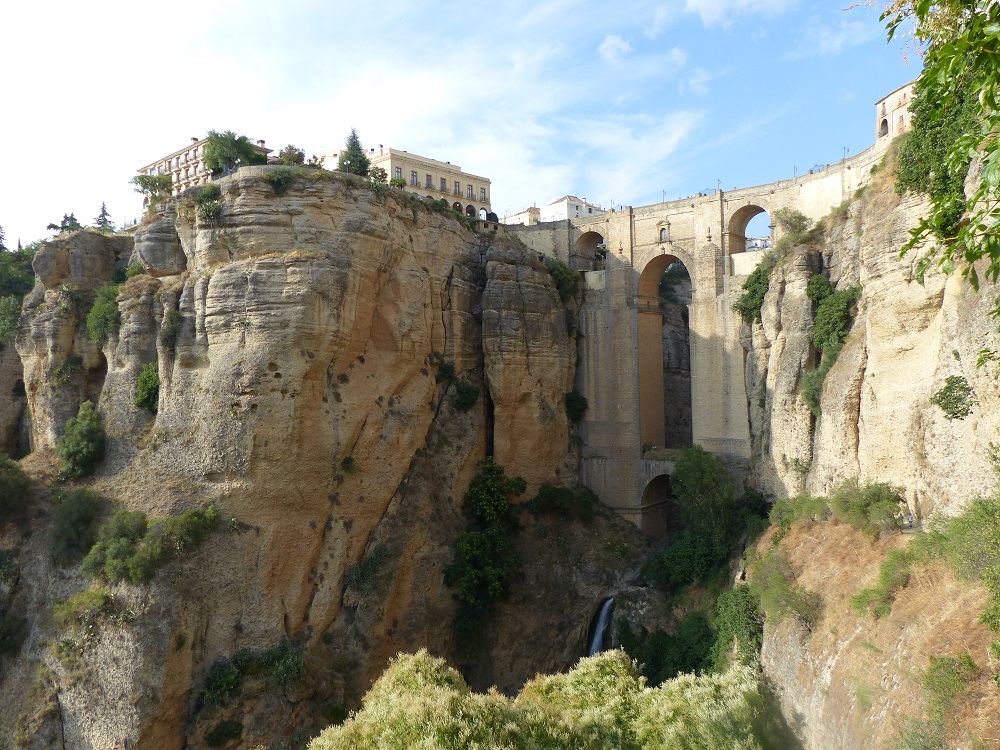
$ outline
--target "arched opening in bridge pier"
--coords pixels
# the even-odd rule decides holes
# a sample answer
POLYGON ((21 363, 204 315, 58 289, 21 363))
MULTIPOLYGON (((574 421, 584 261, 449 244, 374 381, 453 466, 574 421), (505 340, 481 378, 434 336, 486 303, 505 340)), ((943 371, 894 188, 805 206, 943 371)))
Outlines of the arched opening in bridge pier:
POLYGON ((638 332, 640 421, 640 435, 644 454, 653 449, 679 448, 691 445, 693 438, 689 322, 689 308, 692 292, 691 278, 685 265, 674 255, 661 255, 648 262, 640 277, 637 302, 638 332))
POLYGON ((599 232, 589 231, 582 235, 575 243, 570 259, 570 265, 573 270, 584 271, 598 270, 604 267, 606 256, 605 238, 599 232))
POLYGON ((751 259, 742 257, 739 253, 762 253, 774 246, 774 219, 763 207, 750 205, 738 209, 729 220, 728 237, 729 254, 732 259, 732 267, 725 270, 735 276, 747 276, 756 264, 751 259))
POLYGON ((641 529, 646 536, 653 539, 660 539, 668 535, 674 534, 682 528, 680 509, 671 487, 669 476, 664 474, 653 478, 644 489, 641 504, 641 529))

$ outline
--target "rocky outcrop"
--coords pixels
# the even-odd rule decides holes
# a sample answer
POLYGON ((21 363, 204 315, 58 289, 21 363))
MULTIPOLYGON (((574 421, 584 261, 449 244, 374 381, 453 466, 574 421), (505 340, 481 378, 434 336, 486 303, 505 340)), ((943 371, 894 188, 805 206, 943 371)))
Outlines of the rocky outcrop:
MULTIPOLYGON (((395 652, 428 647, 445 656, 455 651, 452 598, 442 579, 455 539, 465 526, 461 497, 490 446, 511 476, 522 475, 531 483, 575 483, 576 468, 563 401, 575 373, 575 344, 551 276, 516 243, 494 242, 401 193, 379 194, 352 177, 305 171, 281 197, 253 168, 221 181, 221 216, 205 221, 191 196, 181 198, 141 225, 132 241, 84 233, 50 243, 35 260, 39 283, 26 302, 18 341, 36 444, 50 447, 84 398, 98 399, 108 434, 108 455, 93 486, 124 506, 161 516, 212 503, 222 512, 225 530, 149 588, 131 589, 133 619, 124 634, 111 627, 83 655, 100 683, 116 686, 84 716, 75 681, 45 644, 54 626, 45 604, 81 583, 77 577, 54 588, 52 570, 40 562, 21 582, 34 587, 29 612, 38 625, 24 652, 59 675, 67 745, 112 748, 124 741, 152 747, 202 747, 202 728, 227 716, 223 708, 195 716, 193 707, 210 665, 243 649, 261 650, 291 636, 306 649, 310 677, 275 706, 263 698, 240 709, 249 736, 272 738, 322 717, 319 707, 355 702, 395 652), (83 322, 94 291, 132 260, 148 272, 128 279, 119 292, 120 327, 101 351, 88 339, 83 322), (155 361, 161 381, 157 414, 135 407, 137 373, 155 361), (454 408, 459 381, 479 387, 481 396, 467 412, 454 408), (145 696, 129 708, 118 705, 121 695, 145 696), (453 367, 458 380, 435 376, 453 367)), ((583 647, 574 640, 551 651, 540 634, 577 630, 613 583, 606 575, 562 582, 559 596, 574 604, 549 612, 543 591, 515 616, 497 618, 496 635, 502 649, 483 648, 482 680, 569 665, 583 647), (548 623, 530 643, 517 643, 522 628, 538 616, 548 623)), ((38 561, 44 557, 44 533, 28 542, 38 561)), ((0 682, 0 702, 19 703, 0 682)))
POLYGON ((916 278, 917 251, 900 259, 899 250, 926 206, 914 199, 899 201, 888 176, 880 175, 839 220, 830 221, 820 247, 795 251, 775 268, 762 312, 762 324, 744 328, 744 345, 748 348, 747 385, 754 453, 753 476, 758 486, 779 496, 806 491, 821 495, 843 480, 886 481, 905 488, 915 514, 926 515, 934 508, 956 513, 971 499, 998 487, 990 462, 992 437, 1000 426, 1000 389, 990 367, 976 367, 979 350, 996 347, 995 323, 987 314, 999 290, 987 284, 977 292, 958 274, 947 276, 932 268, 921 285, 916 278), (824 380, 820 416, 815 418, 801 396, 803 374, 817 366, 818 358, 811 341, 813 306, 804 293, 809 276, 822 270, 840 290, 860 284, 862 291, 854 324, 837 361, 824 380), (964 377, 974 390, 972 413, 964 419, 951 419, 929 400, 953 375, 964 377))
POLYGON ((27 446, 20 440, 25 423, 26 407, 26 395, 21 360, 12 342, 0 343, 0 382, 2 390, 0 394, 0 453, 16 455, 26 452, 27 446), (23 450, 18 450, 21 441, 23 450))
POLYGON ((62 236, 42 246, 32 263, 37 283, 25 300, 16 345, 23 367, 24 382, 31 419, 33 447, 53 447, 67 420, 75 415, 82 401, 97 399, 103 386, 108 364, 104 354, 89 338, 86 328, 86 317, 96 289, 110 282, 115 266, 122 268, 132 252, 132 243, 129 237, 108 237, 92 231, 84 231, 62 236))

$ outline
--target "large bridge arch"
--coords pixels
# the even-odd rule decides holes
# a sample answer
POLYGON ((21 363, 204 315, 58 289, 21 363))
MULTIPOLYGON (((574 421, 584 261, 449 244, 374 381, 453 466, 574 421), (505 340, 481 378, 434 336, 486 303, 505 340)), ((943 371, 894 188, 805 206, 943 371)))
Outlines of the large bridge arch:
MULTIPOLYGON (((669 412, 665 399, 664 364, 664 312, 660 298, 660 284, 665 272, 672 264, 679 263, 683 265, 693 283, 695 268, 693 261, 686 253, 679 251, 675 253, 662 252, 646 258, 638 278, 636 291, 638 380, 639 390, 639 432, 640 446, 676 447, 680 445, 668 445, 666 425, 666 417, 669 412)), ((679 406, 690 416, 693 406, 691 400, 690 385, 683 397, 687 402, 679 406)), ((690 317, 684 316, 682 334, 686 342, 690 326, 690 317)), ((690 351, 686 357, 689 379, 693 377, 690 365, 690 351)))
POLYGON ((595 270, 596 264, 598 247, 606 247, 606 239, 603 234, 591 228, 581 234, 574 242, 570 256, 570 267, 575 270, 595 270))
POLYGON ((774 239, 774 214, 769 201, 756 200, 747 201, 732 211, 727 223, 726 231, 728 250, 730 255, 746 251, 746 230, 751 221, 758 216, 766 213, 770 219, 771 238, 774 239))

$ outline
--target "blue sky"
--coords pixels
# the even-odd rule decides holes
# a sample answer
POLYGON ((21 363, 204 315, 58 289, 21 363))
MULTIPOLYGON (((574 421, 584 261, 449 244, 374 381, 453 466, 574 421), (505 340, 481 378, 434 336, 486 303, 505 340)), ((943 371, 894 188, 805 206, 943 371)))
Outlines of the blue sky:
POLYGON ((176 0, 168 5, 119 0, 91 3, 37 0, 33 3, 5 3, 0 12, 0 133, 5 150, 0 191, 0 221, 10 246, 48 236, 44 225, 71 211, 84 223, 92 221, 104 200, 117 223, 139 216, 141 200, 127 184, 135 169, 214 129, 231 129, 278 149, 291 142, 315 154, 338 149, 353 126, 366 147, 382 144, 454 163, 492 179, 492 207, 501 216, 571 193, 603 205, 641 205, 721 187, 729 189, 768 182, 859 152, 875 141, 874 101, 919 74, 919 57, 910 50, 908 65, 898 42, 887 43, 876 7, 843 8, 846 0, 621 0, 615 4, 559 0, 505 3, 492 12, 482 3, 381 2, 176 0))

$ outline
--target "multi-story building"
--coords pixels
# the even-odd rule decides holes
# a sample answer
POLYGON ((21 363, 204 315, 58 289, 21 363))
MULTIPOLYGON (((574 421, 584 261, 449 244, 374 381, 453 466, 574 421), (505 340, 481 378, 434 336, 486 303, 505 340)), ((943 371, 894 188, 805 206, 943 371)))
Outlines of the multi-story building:
POLYGON ((895 137, 909 130, 911 119, 909 105, 912 100, 915 81, 911 81, 890 93, 876 103, 876 146, 884 147, 895 137))
POLYGON ((606 211, 598 205, 588 203, 585 198, 581 199, 570 194, 544 205, 540 210, 540 222, 549 222, 577 218, 606 213, 606 211))
MULTIPOLYGON (((139 169, 138 174, 155 175, 170 175, 172 179, 172 194, 176 195, 190 188, 207 183, 211 178, 211 174, 206 165, 205 158, 205 146, 207 138, 199 139, 193 136, 189 145, 139 169)), ((253 148, 260 154, 265 156, 272 151, 264 147, 265 140, 258 140, 253 148)))
MULTIPOLYGON (((371 148, 368 156, 372 167, 380 167, 384 169, 389 179, 401 179, 405 181, 405 190, 416 195, 436 200, 447 200, 455 210, 472 217, 479 217, 496 222, 496 217, 492 213, 490 200, 491 182, 488 178, 464 172, 462 168, 449 162, 439 161, 400 150, 379 146, 378 150, 371 148)), ((341 151, 324 156, 324 168, 337 169, 341 151)))

